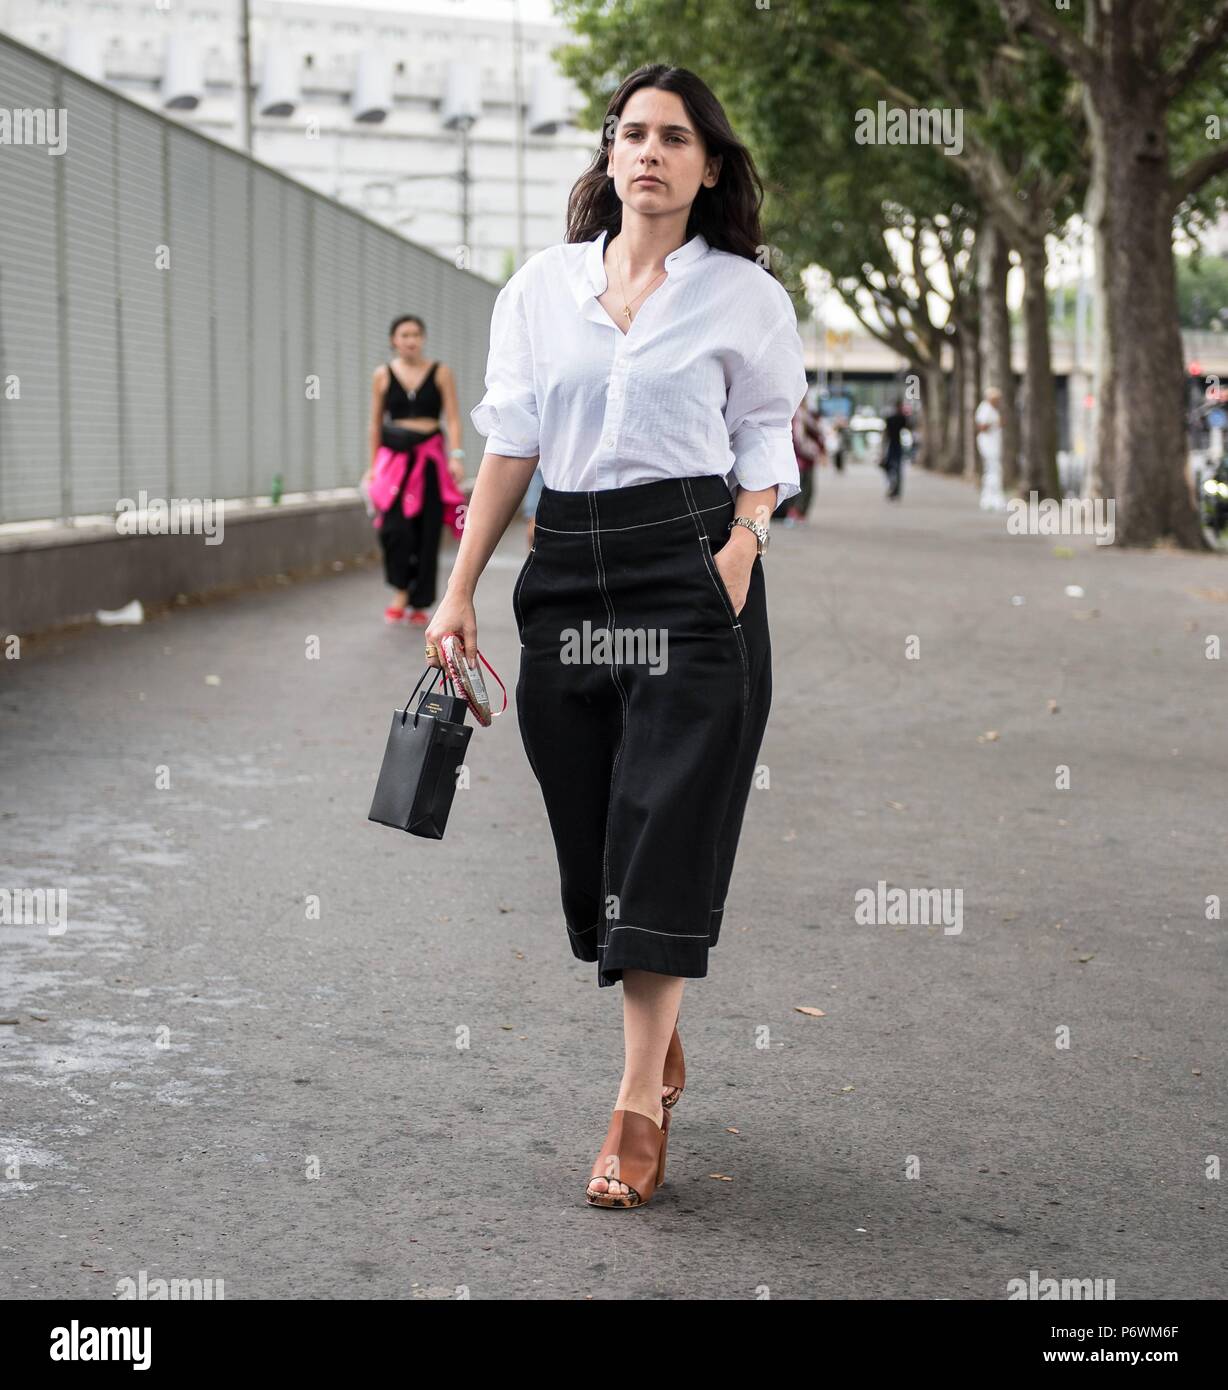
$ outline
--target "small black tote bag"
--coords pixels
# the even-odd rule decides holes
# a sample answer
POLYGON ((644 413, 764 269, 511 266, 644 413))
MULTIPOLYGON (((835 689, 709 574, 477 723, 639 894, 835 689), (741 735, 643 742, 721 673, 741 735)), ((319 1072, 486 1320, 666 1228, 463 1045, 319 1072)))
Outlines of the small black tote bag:
POLYGON ((427 667, 435 673, 411 717, 407 711, 427 674, 425 670, 404 708, 395 711, 368 819, 421 837, 442 839, 456 788, 456 777, 473 730, 464 723, 466 705, 446 675, 439 694, 432 693, 441 669, 427 667))

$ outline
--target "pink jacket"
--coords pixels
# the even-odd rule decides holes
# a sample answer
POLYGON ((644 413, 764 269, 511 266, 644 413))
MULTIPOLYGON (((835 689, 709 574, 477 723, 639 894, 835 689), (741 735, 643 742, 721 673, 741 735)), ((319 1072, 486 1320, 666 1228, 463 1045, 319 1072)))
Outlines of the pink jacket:
MULTIPOLYGON (((416 447, 411 471, 402 496, 402 510, 405 517, 417 516, 422 508, 425 492, 426 467, 436 468, 443 509, 444 523, 450 526, 458 537, 462 534, 467 499, 451 477, 444 448, 444 436, 440 430, 416 447)), ((375 456, 369 493, 376 510, 372 525, 378 530, 382 523, 384 514, 393 503, 409 462, 409 455, 381 445, 375 456)))

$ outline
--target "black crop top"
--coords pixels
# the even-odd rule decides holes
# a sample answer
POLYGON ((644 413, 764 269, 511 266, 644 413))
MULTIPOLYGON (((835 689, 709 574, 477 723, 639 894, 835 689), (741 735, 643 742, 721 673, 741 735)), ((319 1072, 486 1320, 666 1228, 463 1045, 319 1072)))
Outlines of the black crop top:
POLYGON ((394 419, 429 418, 438 419, 442 412, 442 402, 440 392, 435 381, 435 373, 439 363, 435 362, 431 366, 422 383, 413 395, 409 395, 389 364, 390 381, 386 391, 384 405, 385 416, 394 419))

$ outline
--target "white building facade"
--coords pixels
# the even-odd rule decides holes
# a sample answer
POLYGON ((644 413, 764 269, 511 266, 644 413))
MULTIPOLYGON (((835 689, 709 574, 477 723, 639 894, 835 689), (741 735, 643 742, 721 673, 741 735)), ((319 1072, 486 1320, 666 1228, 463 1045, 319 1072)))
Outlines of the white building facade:
MULTIPOLYGON (((536 250, 564 239, 568 191, 592 158, 598 136, 575 125, 583 98, 552 62, 549 50, 573 36, 556 21, 517 18, 512 0, 455 5, 443 0, 405 0, 394 9, 308 3, 303 0, 250 0, 251 152, 255 158, 359 210, 463 267, 500 282, 536 250)), ((243 148, 241 6, 238 0, 0 0, 0 28, 80 72, 227 144, 243 148)))

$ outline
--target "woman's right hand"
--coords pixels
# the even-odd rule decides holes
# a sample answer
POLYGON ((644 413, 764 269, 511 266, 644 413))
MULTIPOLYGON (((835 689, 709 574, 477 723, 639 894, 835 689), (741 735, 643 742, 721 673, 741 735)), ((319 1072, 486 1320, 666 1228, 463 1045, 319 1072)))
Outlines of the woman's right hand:
MULTIPOLYGON (((475 610, 471 596, 459 593, 455 594, 449 589, 437 607, 425 631, 426 642, 440 648, 441 637, 450 633, 459 633, 463 636, 467 664, 474 667, 477 663, 477 630, 475 610)), ((441 649, 438 656, 427 658, 427 666, 443 667, 441 649)))

